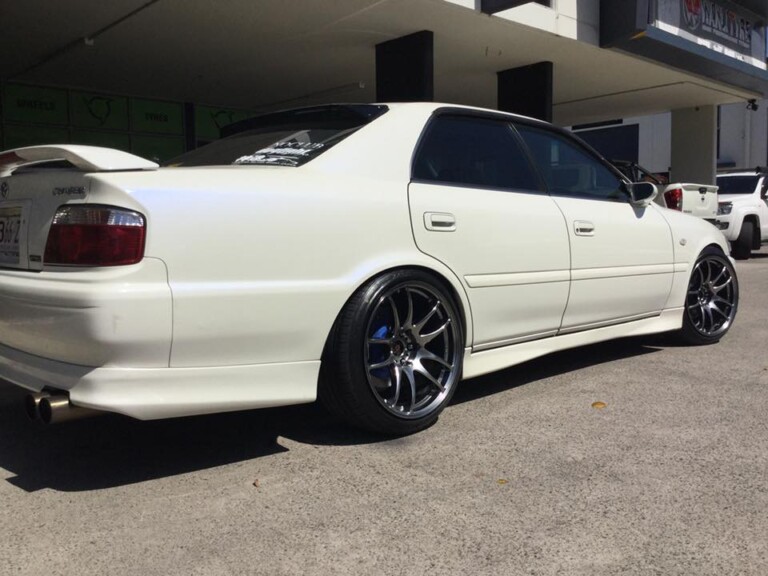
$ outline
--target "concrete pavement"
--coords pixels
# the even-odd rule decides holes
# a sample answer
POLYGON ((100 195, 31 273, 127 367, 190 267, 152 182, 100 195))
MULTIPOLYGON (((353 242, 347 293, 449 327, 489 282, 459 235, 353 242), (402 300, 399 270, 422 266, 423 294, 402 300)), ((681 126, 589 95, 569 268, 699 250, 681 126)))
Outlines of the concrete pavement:
POLYGON ((113 415, 46 428, 27 422, 20 405, 23 392, 0 382, 0 575, 287 575, 291 574, 656 575, 768 575, 768 255, 766 247, 754 259, 737 263, 742 299, 734 328, 719 345, 695 348, 678 346, 665 337, 647 337, 597 345, 550 356, 461 384, 453 402, 431 429, 404 439, 384 440, 331 424, 321 410, 310 406, 144 423, 113 415))

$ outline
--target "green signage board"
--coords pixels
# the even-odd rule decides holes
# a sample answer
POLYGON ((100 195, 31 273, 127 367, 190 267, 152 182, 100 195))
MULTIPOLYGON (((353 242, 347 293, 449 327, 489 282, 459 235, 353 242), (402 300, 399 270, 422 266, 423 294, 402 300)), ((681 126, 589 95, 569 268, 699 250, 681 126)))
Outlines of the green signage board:
POLYGON ((136 155, 157 162, 164 162, 184 153, 185 149, 184 139, 180 137, 154 136, 133 135, 131 139, 132 143, 131 152, 136 155))
POLYGON ((131 99, 130 106, 131 131, 137 132, 184 135, 184 120, 183 107, 181 103, 151 100, 131 99))
POLYGON ((44 124, 59 124, 64 125, 68 124, 67 91, 58 89, 10 84, 5 84, 2 91, 3 115, 5 121, 26 122, 44 124))
POLYGON ((130 143, 130 138, 127 133, 94 131, 88 130, 73 130, 71 139, 71 143, 76 144, 113 148, 128 152, 131 148, 130 143))
POLYGON ((128 99, 124 97, 82 92, 71 92, 69 100, 71 124, 77 127, 116 130, 128 130, 129 123, 128 118, 128 99))
POLYGON ((254 114, 246 111, 204 106, 195 106, 195 138, 199 141, 211 141, 220 138, 220 129, 228 125, 254 116, 254 114))
POLYGON ((8 149, 28 146, 48 144, 60 144, 69 142, 69 132, 67 128, 18 125, 10 124, 4 125, 4 137, 3 148, 8 149))

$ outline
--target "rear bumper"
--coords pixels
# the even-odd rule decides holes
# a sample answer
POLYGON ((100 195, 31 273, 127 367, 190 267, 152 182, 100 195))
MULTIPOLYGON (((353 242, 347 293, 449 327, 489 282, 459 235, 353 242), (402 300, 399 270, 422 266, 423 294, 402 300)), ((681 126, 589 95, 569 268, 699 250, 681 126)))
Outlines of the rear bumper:
POLYGON ((738 238, 743 218, 735 214, 719 215, 716 224, 717 227, 723 234, 729 242, 733 242, 738 238))
POLYGON ((316 398, 320 361, 240 366, 190 368, 128 368, 112 367, 92 368, 45 359, 0 345, 0 378, 32 391, 39 391, 46 387, 68 391, 70 400, 74 405, 123 414, 143 420, 166 418, 313 402, 316 398))
POLYGON ((92 269, 65 269, 41 272, 0 270, 0 344, 33 355, 56 361, 85 366, 168 367, 172 336, 172 297, 165 265, 160 259, 147 258, 139 264, 132 266, 92 269))

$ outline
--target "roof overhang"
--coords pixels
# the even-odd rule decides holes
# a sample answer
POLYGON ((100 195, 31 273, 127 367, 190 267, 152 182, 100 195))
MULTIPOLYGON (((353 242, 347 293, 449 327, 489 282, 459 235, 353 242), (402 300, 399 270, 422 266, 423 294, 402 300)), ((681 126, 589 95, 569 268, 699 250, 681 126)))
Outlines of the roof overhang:
POLYGON ((497 72, 543 61, 554 62, 553 100, 555 124, 571 125, 667 111, 671 109, 741 102, 760 97, 764 90, 746 89, 704 73, 690 72, 656 59, 600 48, 596 5, 580 11, 576 20, 533 1, 491 17, 477 9, 473 0, 340 0, 332 2, 301 2, 301 9, 286 10, 286 2, 242 0, 214 3, 207 0, 122 0, 95 4, 90 0, 10 2, 7 21, 15 23, 0 38, 0 82, 55 87, 91 93, 157 99, 239 109, 247 113, 329 102, 362 102, 375 100, 375 45, 422 30, 434 31, 434 78, 435 100, 493 108, 497 105, 497 72), (516 11, 533 12, 546 24, 544 28, 525 23, 516 11))
POLYGON ((764 0, 741 0, 734 3, 741 5, 748 10, 752 12, 758 16, 764 18, 768 18, 768 3, 764 0))

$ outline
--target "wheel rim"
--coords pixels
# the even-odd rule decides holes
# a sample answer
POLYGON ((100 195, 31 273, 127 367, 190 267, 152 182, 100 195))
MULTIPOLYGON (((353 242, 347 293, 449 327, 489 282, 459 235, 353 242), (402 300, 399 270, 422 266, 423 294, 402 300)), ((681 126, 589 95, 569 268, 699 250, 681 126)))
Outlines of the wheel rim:
POLYGON ((697 262, 692 275, 688 290, 686 305, 688 317, 692 325, 700 334, 710 337, 715 337, 727 331, 735 315, 738 296, 736 281, 729 266, 719 258, 706 257, 697 262))
POLYGON ((400 418, 413 419, 424 417, 438 409, 450 394, 458 378, 460 345, 458 341, 459 327, 451 307, 442 296, 428 285, 420 283, 408 283, 391 289, 379 298, 366 328, 365 361, 367 380, 378 402, 390 413, 400 418))

